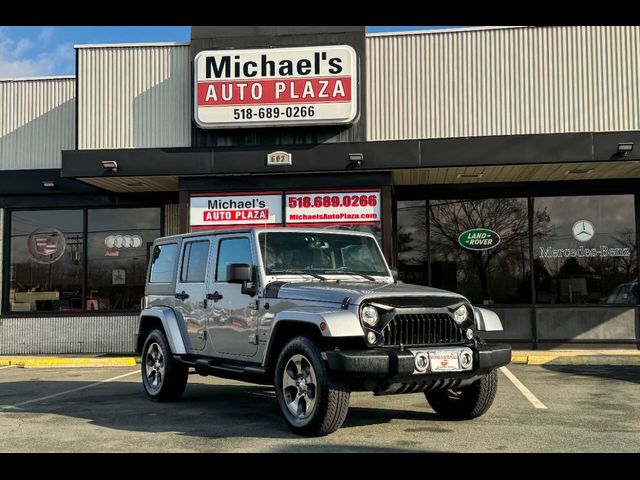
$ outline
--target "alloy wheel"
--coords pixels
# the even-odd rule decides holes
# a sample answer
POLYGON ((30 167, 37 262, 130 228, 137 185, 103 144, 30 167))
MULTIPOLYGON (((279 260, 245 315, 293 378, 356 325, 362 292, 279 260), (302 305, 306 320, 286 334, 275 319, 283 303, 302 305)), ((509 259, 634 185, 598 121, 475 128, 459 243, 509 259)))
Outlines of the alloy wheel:
POLYGON ((289 411, 296 419, 301 420, 308 418, 312 413, 316 403, 317 393, 317 383, 315 371, 310 361, 303 354, 295 354, 288 360, 283 373, 282 386, 285 402, 289 411))

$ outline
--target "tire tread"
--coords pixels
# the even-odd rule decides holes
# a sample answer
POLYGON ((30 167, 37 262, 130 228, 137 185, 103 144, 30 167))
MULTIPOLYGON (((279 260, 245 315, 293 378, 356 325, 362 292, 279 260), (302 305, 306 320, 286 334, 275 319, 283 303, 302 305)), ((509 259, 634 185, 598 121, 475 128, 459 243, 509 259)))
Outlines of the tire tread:
POLYGON ((323 436, 334 432, 342 426, 348 414, 350 398, 350 389, 348 384, 333 379, 329 376, 326 366, 323 362, 320 350, 309 338, 300 336, 292 339, 285 345, 280 353, 275 372, 276 377, 274 384, 277 390, 277 396, 280 403, 280 377, 286 355, 298 351, 307 355, 312 354, 321 367, 316 373, 319 384, 321 376, 325 379, 326 399, 326 405, 318 404, 319 413, 310 423, 302 427, 291 424, 287 418, 286 407, 280 405, 287 425, 295 433, 307 436, 323 436))
POLYGON ((489 373, 469 386, 461 390, 461 398, 456 400, 450 399, 446 391, 425 392, 425 396, 429 404, 435 412, 444 417, 449 419, 460 420, 477 418, 487 412, 491 406, 497 393, 497 374, 495 370, 491 370, 489 373))

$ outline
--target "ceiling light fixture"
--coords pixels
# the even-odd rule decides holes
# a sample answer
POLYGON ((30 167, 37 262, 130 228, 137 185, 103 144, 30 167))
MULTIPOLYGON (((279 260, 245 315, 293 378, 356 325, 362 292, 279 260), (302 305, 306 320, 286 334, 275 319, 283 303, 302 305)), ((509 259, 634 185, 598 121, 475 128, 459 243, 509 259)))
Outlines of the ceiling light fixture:
POLYGON ((457 178, 460 179, 475 179, 482 178, 483 174, 483 172, 479 173, 474 173, 476 174, 468 173, 461 173, 457 175, 457 178))
POLYGON ((567 170, 564 175, 571 175, 590 174, 595 170, 593 169, 584 169, 576 168, 571 170, 567 170))

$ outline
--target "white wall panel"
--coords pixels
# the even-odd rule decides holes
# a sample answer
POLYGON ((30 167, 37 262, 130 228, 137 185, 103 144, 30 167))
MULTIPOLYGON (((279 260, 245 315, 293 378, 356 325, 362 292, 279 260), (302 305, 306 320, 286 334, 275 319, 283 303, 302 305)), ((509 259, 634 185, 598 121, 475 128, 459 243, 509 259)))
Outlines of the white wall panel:
POLYGON ((565 26, 561 27, 531 27, 367 36, 367 119, 369 140, 382 140, 528 134, 640 130, 639 86, 640 82, 640 26, 565 26))
POLYGON ((191 110, 191 80, 189 50, 189 45, 161 45, 157 46, 142 46, 78 48, 79 149, 102 149, 180 147, 190 146, 191 110))
POLYGON ((61 168, 61 150, 75 149, 75 79, 64 77, 57 78, 0 80, 0 170, 61 168))

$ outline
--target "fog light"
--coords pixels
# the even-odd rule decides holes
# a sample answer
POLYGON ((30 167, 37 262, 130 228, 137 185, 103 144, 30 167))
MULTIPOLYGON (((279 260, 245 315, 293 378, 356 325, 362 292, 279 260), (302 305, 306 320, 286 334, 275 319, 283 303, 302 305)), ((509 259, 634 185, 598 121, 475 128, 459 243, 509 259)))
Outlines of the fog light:
POLYGON ((466 351, 460 354, 460 363, 462 367, 462 368, 467 369, 471 367, 472 363, 472 354, 466 351))
POLYGON ((472 329, 470 328, 466 330, 466 336, 468 340, 472 340, 474 336, 474 333, 472 329))
POLYGON ((377 337, 375 333, 371 331, 369 331, 366 336, 367 342, 372 345, 376 343, 377 339, 377 337))
POLYGON ((462 324, 467 318, 468 317, 468 313, 467 309, 465 305, 463 305, 456 309, 453 314, 454 318, 454 319, 458 324, 462 324))
POLYGON ((415 357, 415 369, 416 371, 421 373, 426 371, 429 365, 429 360, 428 356, 424 353, 418 353, 415 357))

